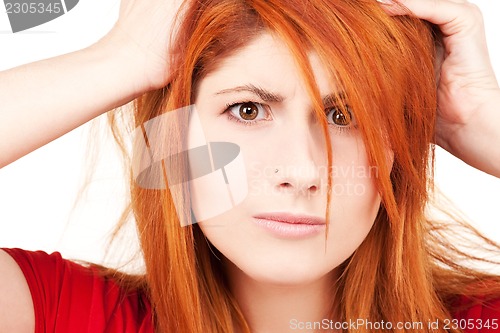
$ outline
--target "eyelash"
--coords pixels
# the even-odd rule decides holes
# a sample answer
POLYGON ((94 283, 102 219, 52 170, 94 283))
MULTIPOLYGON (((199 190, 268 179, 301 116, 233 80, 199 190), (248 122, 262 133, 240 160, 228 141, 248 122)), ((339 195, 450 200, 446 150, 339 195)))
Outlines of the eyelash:
MULTIPOLYGON (((248 100, 238 101, 240 102, 226 103, 226 107, 223 113, 227 114, 227 118, 231 121, 234 121, 241 124, 245 126, 254 126, 258 121, 243 121, 233 115, 229 110, 235 106, 247 103, 253 103, 257 105, 262 106, 267 112, 267 107, 261 103, 248 100)), ((344 133, 348 132, 354 128, 358 128, 356 124, 353 125, 343 126, 332 124, 336 129, 340 133, 344 133)), ((328 113, 332 111, 336 106, 328 108, 328 113)), ((350 109, 349 108, 346 104, 346 109, 350 109)))

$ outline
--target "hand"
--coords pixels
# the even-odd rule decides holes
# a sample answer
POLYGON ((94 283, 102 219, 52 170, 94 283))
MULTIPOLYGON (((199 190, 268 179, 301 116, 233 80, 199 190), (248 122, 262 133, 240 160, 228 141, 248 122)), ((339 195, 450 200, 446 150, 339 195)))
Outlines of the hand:
MULTIPOLYGON (((442 45, 438 50, 438 86, 437 90, 438 104, 436 131, 436 143, 467 163, 481 170, 500 177, 500 150, 499 146, 500 138, 500 90, 488 55, 482 15, 477 6, 464 0, 399 0, 399 2, 418 17, 438 25, 442 33, 442 45)), ((407 14, 399 6, 385 2, 381 5, 385 11, 392 15, 402 15, 407 14)))
POLYGON ((119 18, 112 30, 97 44, 101 45, 104 43, 109 50, 109 54, 123 56, 125 66, 123 70, 136 70, 131 77, 137 81, 137 92, 145 92, 152 89, 159 89, 167 84, 169 76, 170 41, 182 17, 176 17, 184 0, 122 0, 120 5, 119 18))
POLYGON ((125 104, 152 89, 159 89, 167 83, 170 73, 169 63, 170 35, 176 28, 176 16, 183 0, 122 0, 118 21, 110 32, 98 42, 85 49, 13 68, 0 73, 0 82, 10 82, 0 90, 0 168, 70 131, 107 111, 125 104), (26 91, 30 91, 30 98, 25 98, 26 91))

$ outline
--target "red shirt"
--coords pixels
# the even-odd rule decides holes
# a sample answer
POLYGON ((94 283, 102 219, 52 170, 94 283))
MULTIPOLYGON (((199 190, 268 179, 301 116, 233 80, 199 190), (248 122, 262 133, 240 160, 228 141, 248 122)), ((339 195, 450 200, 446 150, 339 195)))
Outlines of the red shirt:
POLYGON ((472 305, 470 300, 463 296, 456 302, 457 308, 464 308, 461 310, 453 313, 453 319, 446 323, 447 327, 460 328, 466 333, 500 333, 500 298, 497 298, 489 300, 484 300, 479 304, 472 305))
POLYGON ((58 252, 49 255, 43 251, 32 252, 16 249, 3 249, 13 257, 25 275, 33 300, 35 315, 35 333, 99 333, 103 332, 146 333, 152 333, 153 329, 150 303, 144 295, 135 293, 125 294, 114 282, 99 275, 96 267, 86 267, 62 258, 58 252))
MULTIPOLYGON (((35 333, 80 333, 122 332, 131 333, 153 333, 151 305, 145 295, 136 293, 124 293, 117 284, 100 276, 96 267, 86 267, 62 258, 59 253, 48 254, 41 251, 33 252, 16 249, 4 249, 19 265, 25 276, 31 292, 35 313, 35 333)), ((456 325, 464 329, 464 333, 487 333, 500 332, 500 298, 481 305, 476 305, 470 308, 454 314, 454 320, 450 320, 449 325, 456 325), (484 325, 488 321, 488 328, 484 325)), ((462 299, 459 303, 464 304, 466 299, 462 299)), ((447 323, 440 323, 441 327, 447 323)))

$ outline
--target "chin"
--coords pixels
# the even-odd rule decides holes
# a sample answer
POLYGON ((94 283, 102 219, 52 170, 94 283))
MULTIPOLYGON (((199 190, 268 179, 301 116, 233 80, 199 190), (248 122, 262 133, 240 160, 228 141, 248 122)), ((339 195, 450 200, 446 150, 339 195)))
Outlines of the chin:
POLYGON ((312 275, 308 273, 300 273, 296 274, 291 274, 278 276, 272 275, 274 276, 262 274, 252 278, 259 283, 279 287, 294 287, 308 285, 313 283, 325 277, 324 275, 312 275))
POLYGON ((324 278, 332 272, 335 267, 326 267, 324 262, 316 262, 315 264, 310 262, 306 263, 291 259, 287 262, 283 260, 259 262, 254 266, 247 265, 238 267, 238 270, 248 278, 255 282, 270 285, 286 287, 290 287, 311 284, 324 278))

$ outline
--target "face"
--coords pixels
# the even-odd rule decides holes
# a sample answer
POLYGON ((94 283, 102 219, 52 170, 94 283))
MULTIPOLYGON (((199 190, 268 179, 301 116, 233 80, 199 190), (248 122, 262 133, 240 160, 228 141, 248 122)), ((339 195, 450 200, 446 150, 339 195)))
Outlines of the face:
MULTIPOLYGON (((324 223, 327 195, 327 159, 326 142, 319 122, 314 116, 312 103, 291 53, 282 41, 268 33, 263 33, 243 48, 221 62, 217 68, 200 81, 196 91, 195 106, 207 142, 225 142, 237 145, 240 149, 238 156, 240 163, 225 175, 230 182, 238 184, 233 190, 242 189, 238 195, 242 198, 214 214, 203 214, 216 204, 227 187, 208 182, 191 183, 190 187, 193 209, 198 223, 208 240, 227 258, 229 265, 249 278, 268 283, 287 285, 307 284, 326 276, 353 253, 365 238, 372 226, 380 204, 380 197, 375 186, 376 169, 369 166, 363 142, 348 109, 342 108, 342 92, 330 79, 315 53, 309 55, 315 79, 326 107, 324 111, 327 116, 333 157, 332 174, 333 179, 328 232, 324 223)), ((197 137, 192 123, 190 129, 190 147, 197 137)))

